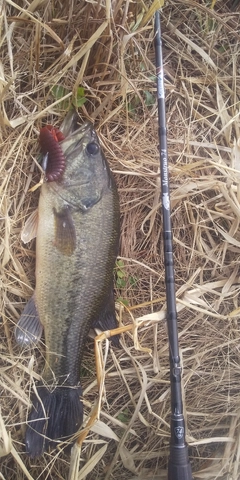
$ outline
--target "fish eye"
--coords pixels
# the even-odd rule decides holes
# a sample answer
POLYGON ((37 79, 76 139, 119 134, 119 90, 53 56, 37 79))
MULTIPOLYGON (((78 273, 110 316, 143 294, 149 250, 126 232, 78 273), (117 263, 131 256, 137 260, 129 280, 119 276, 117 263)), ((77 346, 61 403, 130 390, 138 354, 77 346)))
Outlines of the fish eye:
POLYGON ((86 146, 86 150, 89 155, 94 155, 98 154, 99 150, 99 145, 95 142, 89 142, 86 146))

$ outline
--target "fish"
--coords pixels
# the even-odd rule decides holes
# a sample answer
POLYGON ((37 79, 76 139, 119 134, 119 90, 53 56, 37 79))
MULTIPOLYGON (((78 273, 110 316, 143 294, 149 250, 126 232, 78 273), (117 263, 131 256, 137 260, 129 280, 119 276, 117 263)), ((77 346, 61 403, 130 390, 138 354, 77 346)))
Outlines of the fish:
MULTIPOLYGON (((58 145, 57 149, 47 133, 47 147, 43 146, 46 136, 42 132, 41 145, 43 153, 48 154, 46 148, 50 150, 49 160, 53 151, 55 166, 49 167, 52 177, 48 177, 41 187, 38 210, 28 224, 29 232, 22 236, 28 240, 36 235, 36 287, 21 316, 15 329, 15 339, 21 347, 36 345, 44 329, 45 343, 45 364, 36 393, 32 397, 32 409, 28 417, 25 438, 26 452, 32 458, 38 457, 61 442, 73 436, 81 427, 83 419, 82 389, 80 379, 80 370, 86 341, 90 328, 113 329, 117 326, 113 291, 114 269, 119 247, 120 226, 119 199, 116 184, 92 124, 86 123, 78 128, 67 125, 66 129, 69 133, 64 139, 53 130, 46 128, 58 145), (61 149, 60 159, 61 169, 60 176, 56 152, 61 149)), ((115 345, 120 340, 115 335, 115 345)))

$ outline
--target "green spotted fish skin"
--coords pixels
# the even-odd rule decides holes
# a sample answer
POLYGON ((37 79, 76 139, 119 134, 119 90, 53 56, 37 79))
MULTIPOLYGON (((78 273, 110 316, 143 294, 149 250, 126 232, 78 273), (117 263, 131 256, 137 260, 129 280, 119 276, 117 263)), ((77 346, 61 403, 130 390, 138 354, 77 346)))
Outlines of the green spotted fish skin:
MULTIPOLYGON (((119 238, 119 204, 116 186, 108 165, 100 147, 96 133, 91 124, 85 124, 60 143, 66 160, 66 167, 60 182, 45 182, 41 188, 38 212, 38 220, 36 250, 36 287, 34 295, 30 301, 31 317, 38 319, 43 326, 46 346, 45 367, 42 375, 43 383, 38 386, 38 397, 33 398, 33 408, 28 420, 26 435, 26 451, 32 458, 41 455, 56 440, 61 440, 74 434, 80 427, 83 415, 82 408, 80 378, 80 368, 86 339, 91 327, 101 324, 114 328, 115 320, 113 293, 113 271, 118 250, 119 238)), ((29 343, 35 327, 28 328, 29 315, 26 308, 17 327, 15 335, 19 344, 29 343), (22 336, 23 323, 25 330, 22 336)))

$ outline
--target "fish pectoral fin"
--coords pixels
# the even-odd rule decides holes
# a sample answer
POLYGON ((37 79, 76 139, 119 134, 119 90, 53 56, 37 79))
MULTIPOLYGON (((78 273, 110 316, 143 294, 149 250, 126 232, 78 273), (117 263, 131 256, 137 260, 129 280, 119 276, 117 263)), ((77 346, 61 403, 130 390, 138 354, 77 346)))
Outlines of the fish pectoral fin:
MULTIPOLYGON (((118 325, 116 317, 115 308, 113 289, 111 289, 108 300, 104 308, 98 318, 97 321, 93 324, 93 328, 96 328, 102 330, 100 331, 112 330, 117 329, 118 325)), ((119 347, 119 336, 118 334, 111 337, 110 338, 111 341, 114 346, 119 347)))
POLYGON ((27 243, 29 242, 37 236, 38 220, 38 209, 37 209, 33 211, 33 212, 29 217, 26 222, 21 233, 21 238, 22 242, 26 244, 27 243))
POLYGON ((35 302, 35 296, 34 293, 26 305, 22 314, 15 328, 15 333, 14 331, 16 341, 19 345, 24 346, 30 346, 36 344, 40 340, 43 331, 43 327, 40 321, 35 302))
POLYGON ((68 207, 64 207, 61 211, 57 212, 55 208, 53 211, 54 212, 55 226, 55 232, 54 245, 62 254, 70 256, 76 248, 76 233, 75 228, 70 209, 68 207))

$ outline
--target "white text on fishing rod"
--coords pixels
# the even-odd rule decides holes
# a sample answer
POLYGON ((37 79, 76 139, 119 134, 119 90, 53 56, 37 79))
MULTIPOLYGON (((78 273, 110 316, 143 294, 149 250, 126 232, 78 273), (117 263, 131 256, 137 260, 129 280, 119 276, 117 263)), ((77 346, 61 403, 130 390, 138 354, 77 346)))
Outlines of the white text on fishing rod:
POLYGON ((167 157, 167 153, 166 149, 161 149, 162 166, 163 184, 165 186, 169 185, 168 184, 168 170, 167 157))

